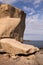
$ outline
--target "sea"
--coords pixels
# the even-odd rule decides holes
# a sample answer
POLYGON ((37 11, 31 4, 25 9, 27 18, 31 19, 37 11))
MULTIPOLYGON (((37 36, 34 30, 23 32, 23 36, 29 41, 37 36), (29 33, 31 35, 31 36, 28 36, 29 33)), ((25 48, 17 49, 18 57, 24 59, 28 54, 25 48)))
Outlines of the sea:
POLYGON ((33 45, 39 48, 43 48, 43 39, 41 35, 40 35, 38 38, 36 34, 36 36, 34 35, 30 35, 26 34, 24 37, 24 42, 22 43, 27 44, 33 45))
POLYGON ((39 48, 42 48, 43 50, 43 41, 38 41, 28 40, 24 40, 24 42, 22 43, 27 44, 33 45, 39 48))

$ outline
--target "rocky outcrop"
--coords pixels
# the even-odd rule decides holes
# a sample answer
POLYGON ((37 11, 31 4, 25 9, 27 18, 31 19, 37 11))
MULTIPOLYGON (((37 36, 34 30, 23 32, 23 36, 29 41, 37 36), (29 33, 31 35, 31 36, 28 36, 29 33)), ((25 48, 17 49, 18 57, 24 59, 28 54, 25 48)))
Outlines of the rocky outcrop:
POLYGON ((0 65, 10 65, 8 64, 13 65, 43 65, 43 55, 42 51, 41 54, 38 48, 33 46, 34 45, 23 44, 21 43, 23 40, 22 41, 25 27, 25 20, 26 14, 22 11, 19 9, 6 4, 0 4, 0 65), (3 39, 2 40, 2 38, 3 38, 3 39), (17 40, 18 40, 18 41, 17 42, 17 40))
POLYGON ((2 47, 5 51, 6 52, 10 53, 11 55, 22 54, 27 54, 25 55, 31 54, 40 50, 38 48, 31 45, 23 44, 19 42, 14 39, 12 39, 8 38, 10 39, 6 38, 5 39, 1 39, 0 42, 2 47))
POLYGON ((14 38, 19 41, 22 42, 23 42, 23 36, 25 28, 25 21, 26 13, 25 15, 24 11, 22 11, 19 9, 7 4, 0 4, 0 32, 1 30, 0 34, 0 38, 14 38))
POLYGON ((38 48, 31 45, 28 45, 28 44, 23 44, 21 42, 23 42, 23 34, 24 34, 24 30, 25 30, 25 17, 26 17, 26 14, 24 12, 17 8, 16 8, 10 5, 7 5, 7 4, 0 4, 0 65, 9 65, 9 64, 12 65, 13 64, 13 65, 41 65, 42 64, 43 65, 43 62, 41 60, 42 60, 42 58, 43 56, 39 55, 35 53, 38 53, 39 50, 38 48), (35 54, 36 54, 36 55, 35 54), (40 56, 41 56, 41 57, 40 56), (40 59, 40 60, 39 60, 40 59), (41 61, 41 62, 40 62, 41 61))

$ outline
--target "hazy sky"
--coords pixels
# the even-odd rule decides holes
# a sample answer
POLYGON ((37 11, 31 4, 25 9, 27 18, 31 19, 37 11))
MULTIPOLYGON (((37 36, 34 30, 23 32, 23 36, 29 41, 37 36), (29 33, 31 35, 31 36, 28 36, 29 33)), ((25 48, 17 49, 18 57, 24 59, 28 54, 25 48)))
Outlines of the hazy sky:
MULTIPOLYGON (((0 0, 0 2, 3 2, 4 4, 4 2, 15 6, 21 9, 27 14, 26 21, 26 27, 24 35, 25 34, 30 34, 28 35, 28 39, 35 40, 43 40, 43 0, 0 0)), ((27 38, 27 36, 25 35, 24 38, 27 38)))

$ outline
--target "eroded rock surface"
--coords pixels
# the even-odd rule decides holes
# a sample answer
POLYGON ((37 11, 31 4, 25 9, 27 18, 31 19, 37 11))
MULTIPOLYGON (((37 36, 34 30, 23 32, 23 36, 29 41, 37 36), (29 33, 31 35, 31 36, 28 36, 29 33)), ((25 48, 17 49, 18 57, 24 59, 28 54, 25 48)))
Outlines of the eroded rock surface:
MULTIPOLYGON (((17 58, 13 58, 9 57, 10 56, 5 54, 1 55, 0 53, 0 65, 10 65, 8 64, 13 65, 43 65, 43 53, 37 52, 39 53, 37 53, 32 55, 26 56, 18 56, 17 58)), ((43 52, 43 50, 41 51, 43 52)))
POLYGON ((14 40, 16 39, 4 38, 6 39, 1 39, 0 42, 3 49, 7 52, 13 54, 11 55, 22 54, 29 54, 39 51, 39 49, 38 48, 31 45, 23 44, 21 42, 14 40))
POLYGON ((25 21, 26 13, 25 15, 24 11, 22 11, 19 9, 7 4, 0 4, 0 38, 10 38, 8 37, 13 38, 14 38, 19 41, 22 42, 23 42, 23 36, 25 28, 25 21))

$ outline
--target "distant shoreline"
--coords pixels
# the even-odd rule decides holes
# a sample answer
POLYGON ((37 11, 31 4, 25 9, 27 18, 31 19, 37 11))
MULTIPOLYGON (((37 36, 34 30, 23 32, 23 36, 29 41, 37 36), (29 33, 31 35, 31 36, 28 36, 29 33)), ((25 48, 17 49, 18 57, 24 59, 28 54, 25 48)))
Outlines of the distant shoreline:
POLYGON ((43 41, 43 40, 22 40, 25 41, 29 42, 36 41, 43 41))

